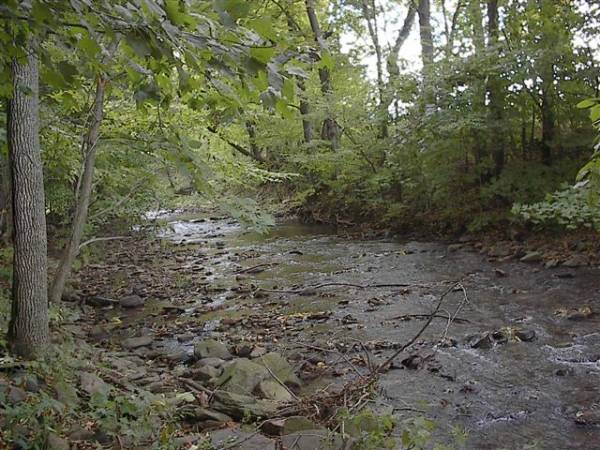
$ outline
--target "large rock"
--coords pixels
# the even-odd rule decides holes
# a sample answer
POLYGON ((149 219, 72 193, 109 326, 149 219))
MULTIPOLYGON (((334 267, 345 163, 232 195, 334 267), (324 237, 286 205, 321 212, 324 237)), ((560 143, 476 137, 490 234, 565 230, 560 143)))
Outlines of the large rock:
POLYGON ((266 421, 262 424, 261 429, 264 433, 274 436, 285 435, 301 432, 302 431, 318 429, 319 427, 309 419, 303 416, 293 416, 285 418, 277 418, 266 421))
POLYGON ((224 360, 228 360, 232 358, 232 356, 226 346, 222 343, 218 341, 211 339, 207 339, 194 344, 194 355, 197 359, 210 358, 218 358, 224 360))
POLYGON ((574 255, 561 264, 566 267, 574 268, 586 266, 590 263, 587 257, 583 255, 574 255))
POLYGON ((337 450, 341 450, 345 448, 344 442, 340 435, 336 434, 332 434, 327 430, 315 429, 313 430, 306 430, 290 434, 283 436, 281 440, 282 448, 286 450, 314 450, 318 449, 337 450))
POLYGON ((119 304, 120 302, 121 307, 126 308, 136 308, 144 306, 144 299, 137 295, 130 295, 121 298, 119 304))
POLYGON ((70 450, 70 445, 68 441, 54 433, 50 433, 47 438, 47 443, 48 449, 55 450, 70 450))
POLYGON ((232 417, 237 420, 243 420, 249 418, 262 418, 274 416, 277 412, 278 404, 272 401, 257 399, 251 396, 238 394, 232 392, 222 391, 216 391, 214 397, 214 403, 210 406, 215 410, 232 417))
POLYGON ((277 353, 273 352, 265 355, 254 360, 258 364, 260 364, 268 368, 277 378, 280 381, 288 386, 295 387, 300 387, 301 382, 290 365, 284 357, 277 353))
POLYGON ((257 389, 257 393, 263 398, 280 402, 288 402, 292 401, 293 397, 289 390, 276 381, 268 379, 259 383, 257 389))
POLYGON ((110 385, 104 382, 101 378, 94 374, 86 372, 80 372, 80 383, 81 389, 88 393, 89 395, 93 395, 97 394, 106 395, 110 392, 110 385))
POLYGON ((268 370, 263 366, 247 359, 238 359, 227 365, 222 374, 215 382, 216 385, 227 391, 239 394, 251 395, 257 386, 264 380, 271 378, 268 370))
POLYGON ((154 339, 150 334, 145 336, 135 337, 128 338, 123 340, 121 344, 123 348, 128 349, 134 349, 150 345, 154 339))
POLYGON ((276 450, 275 441, 267 438, 259 434, 243 432, 243 431, 231 429, 221 429, 210 434, 212 448, 225 448, 233 450, 276 450), (239 446, 235 444, 239 442, 239 446))

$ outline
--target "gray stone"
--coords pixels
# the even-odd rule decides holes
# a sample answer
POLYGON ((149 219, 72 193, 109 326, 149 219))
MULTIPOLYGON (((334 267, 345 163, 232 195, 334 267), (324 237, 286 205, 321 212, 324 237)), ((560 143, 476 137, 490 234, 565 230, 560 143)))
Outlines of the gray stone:
POLYGON ((13 405, 16 405, 21 403, 27 399, 27 392, 21 388, 12 386, 8 390, 8 394, 7 398, 9 402, 13 405))
POLYGON ((222 343, 218 341, 211 339, 207 339, 194 344, 194 355, 197 359, 208 358, 219 358, 223 360, 228 360, 232 358, 232 356, 226 346, 222 343))
POLYGON ((251 396, 238 394, 232 392, 222 391, 216 391, 214 397, 213 409, 228 415, 237 420, 242 420, 249 417, 256 418, 273 417, 277 412, 278 404, 272 401, 257 399, 251 396))
POLYGON ((508 243, 499 243, 489 249, 488 254, 489 256, 494 257, 505 257, 509 256, 513 254, 513 250, 510 244, 508 243))
POLYGON ((218 378, 223 372, 223 369, 219 367, 219 368, 207 365, 204 366, 193 370, 192 369, 191 374, 193 379, 203 382, 208 382, 212 379, 218 378))
POLYGON ((130 296, 121 297, 120 302, 121 307, 126 308, 136 308, 144 306, 144 299, 137 295, 128 295, 130 296))
POLYGON ((90 395, 99 394, 106 395, 110 390, 110 386, 106 383, 100 378, 96 375, 91 373, 85 372, 80 372, 80 384, 82 389, 90 395))
POLYGON ((225 423, 232 422, 233 420, 230 416, 213 410, 201 407, 184 407, 181 411, 188 420, 191 419, 198 421, 211 421, 225 423))
POLYGON ((254 360, 259 364, 263 365, 269 368, 270 370, 280 381, 288 386, 297 387, 301 386, 301 381, 294 372, 292 368, 285 358, 283 358, 279 353, 272 352, 254 360))
POLYGON ((263 398, 280 402, 290 402, 293 398, 290 392, 283 386, 274 380, 265 380, 260 382, 257 388, 258 394, 263 398))
POLYGON ((561 264, 566 267, 573 268, 581 267, 586 266, 590 263, 587 257, 583 255, 574 255, 561 264))
POLYGON ((249 356, 249 358, 254 359, 262 356, 266 354, 267 354, 267 352, 266 348, 258 346, 255 346, 251 352, 249 356))
POLYGON ((449 252, 455 252, 463 248, 463 244, 457 243, 459 244, 452 244, 448 245, 447 250, 449 252))
POLYGON ((332 433, 326 430, 320 429, 316 429, 312 430, 306 430, 286 435, 282 437, 281 441, 283 449, 292 450, 341 450, 345 448, 344 442, 340 435, 332 433))
POLYGON ((215 448, 225 448, 233 450, 276 450, 275 441, 259 434, 249 433, 238 430, 228 429, 223 429, 211 433, 210 437, 212 446, 215 448), (237 441, 240 445, 235 445, 237 441))
POLYGON ((520 260, 522 262, 530 262, 528 263, 538 262, 542 260, 543 259, 542 254, 536 251, 531 251, 533 252, 528 252, 525 256, 521 257, 520 260))
POLYGON ((61 437, 54 433, 50 433, 47 438, 47 448, 50 450, 69 450, 70 448, 69 442, 65 439, 61 437))
POLYGON ((195 362, 193 366, 195 368, 201 368, 199 367, 209 366, 217 368, 223 366, 224 362, 226 361, 220 358, 204 358, 195 362))
POLYGON ((225 390, 239 394, 251 395, 260 382, 270 377, 268 370, 262 365, 246 359, 238 359, 227 365, 222 374, 215 382, 215 384, 225 390))
POLYGON ((123 340, 121 344, 123 348, 128 349, 135 349, 140 347, 144 347, 149 345, 153 342, 154 338, 150 334, 145 336, 135 337, 128 338, 123 340))
POLYGON ((177 335, 177 340, 180 342, 189 342, 193 340, 195 336, 193 333, 182 333, 184 334, 177 335))
POLYGON ((303 416, 290 416, 292 417, 272 419, 267 421, 261 426, 261 430, 267 434, 274 436, 286 435, 296 433, 301 431, 318 429, 319 428, 314 422, 303 416))

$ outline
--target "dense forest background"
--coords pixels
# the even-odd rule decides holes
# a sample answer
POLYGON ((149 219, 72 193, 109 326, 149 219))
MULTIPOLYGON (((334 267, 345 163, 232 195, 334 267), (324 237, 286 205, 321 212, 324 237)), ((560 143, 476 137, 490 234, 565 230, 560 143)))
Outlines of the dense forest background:
MULTIPOLYGON (((233 213, 256 223, 265 222, 246 193, 261 187, 307 218, 326 221, 375 222, 406 230, 477 231, 518 219, 551 225, 592 226, 599 224, 597 203, 588 185, 572 188, 578 170, 592 158, 594 134, 590 111, 577 106, 593 106, 599 90, 598 43, 598 6, 586 1, 388 1, 308 1, 289 1, 167 2, 169 13, 157 12, 155 2, 101 6, 119 9, 100 19, 101 26, 68 24, 53 32, 51 26, 69 21, 69 8, 54 13, 42 2, 35 2, 28 25, 45 36, 40 45, 41 140, 48 221, 58 227, 72 222, 89 146, 97 154, 91 191, 88 228, 116 218, 136 219, 141 212, 169 204, 173 192, 196 192, 202 197, 217 198, 233 213), (160 15, 175 27, 203 30, 195 42, 169 43, 146 28, 160 15), (420 61, 415 60, 415 42, 420 42, 420 61), (101 105, 94 103, 101 87, 101 105), (84 142, 94 132, 93 144, 84 142)), ((11 19, 12 6, 3 6, 5 48, 27 21, 11 19)), ((2 134, 3 206, 7 212, 6 136, 2 134)), ((5 70, 3 96, 10 94, 5 70)), ((8 223, 3 212, 2 228, 8 223)))

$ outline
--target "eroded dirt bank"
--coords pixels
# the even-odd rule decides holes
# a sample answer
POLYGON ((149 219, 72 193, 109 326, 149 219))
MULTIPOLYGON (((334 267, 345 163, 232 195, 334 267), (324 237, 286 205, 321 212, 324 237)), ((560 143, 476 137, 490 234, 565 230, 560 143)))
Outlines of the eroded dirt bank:
MULTIPOLYGON (((123 360, 122 377, 155 392, 176 390, 184 378, 203 382, 222 375, 223 368, 197 373, 198 344, 209 338, 225 344, 234 357, 257 357, 266 352, 276 352, 289 361, 299 381, 290 395, 307 395, 364 375, 418 333, 443 291, 459 279, 462 284, 446 297, 431 325, 411 348, 399 356, 381 377, 374 407, 402 418, 424 415, 437 423, 436 439, 452 444, 450 427, 461 427, 468 432, 466 448, 522 448, 537 444, 540 448, 600 449, 600 316, 600 281, 598 268, 544 268, 537 264, 515 261, 503 255, 489 257, 464 246, 438 243, 348 238, 327 227, 280 224, 267 237, 245 232, 229 219, 200 216, 167 218, 168 226, 155 240, 146 237, 107 244, 107 262, 90 265, 80 272, 76 286, 87 324, 74 324, 75 331, 123 360)), ((220 417, 204 417, 205 421, 219 422, 220 417)), ((250 445, 253 437, 238 448, 250 445)))

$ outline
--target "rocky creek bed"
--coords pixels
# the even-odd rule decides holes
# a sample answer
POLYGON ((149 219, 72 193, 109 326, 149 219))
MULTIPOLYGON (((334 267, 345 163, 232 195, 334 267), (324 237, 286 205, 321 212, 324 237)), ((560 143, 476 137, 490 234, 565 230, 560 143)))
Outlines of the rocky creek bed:
MULTIPOLYGON (((424 416, 436 424, 433 439, 453 447, 484 449, 512 448, 600 449, 600 316, 600 270, 579 259, 540 264, 541 256, 514 248, 510 243, 483 244, 466 240, 456 243, 421 242, 352 235, 327 227, 279 224, 266 236, 246 232, 230 219, 201 215, 162 217, 169 224, 154 237, 146 231, 129 239, 105 243, 106 260, 79 270, 73 290, 65 299, 79 304, 80 316, 65 327, 97 351, 98 360, 105 368, 104 377, 82 370, 78 388, 91 394, 103 388, 106 381, 174 399, 180 419, 190 424, 180 446, 192 446, 208 435, 215 448, 270 449, 362 448, 356 435, 344 440, 337 425, 335 436, 322 427, 337 411, 327 411, 327 399, 351 385, 357 388, 345 398, 346 409, 368 406, 379 413, 394 416, 398 425, 391 432, 400 446, 405 420, 424 416), (379 372, 376 385, 368 382, 375 369, 417 335, 419 339, 379 372), (231 425, 249 421, 259 425, 260 434, 231 425), (465 441, 456 438, 458 429, 465 441)), ((76 430, 63 441, 103 440, 89 430, 76 430)), ((15 402, 28 393, 25 385, 9 392, 15 402)))

